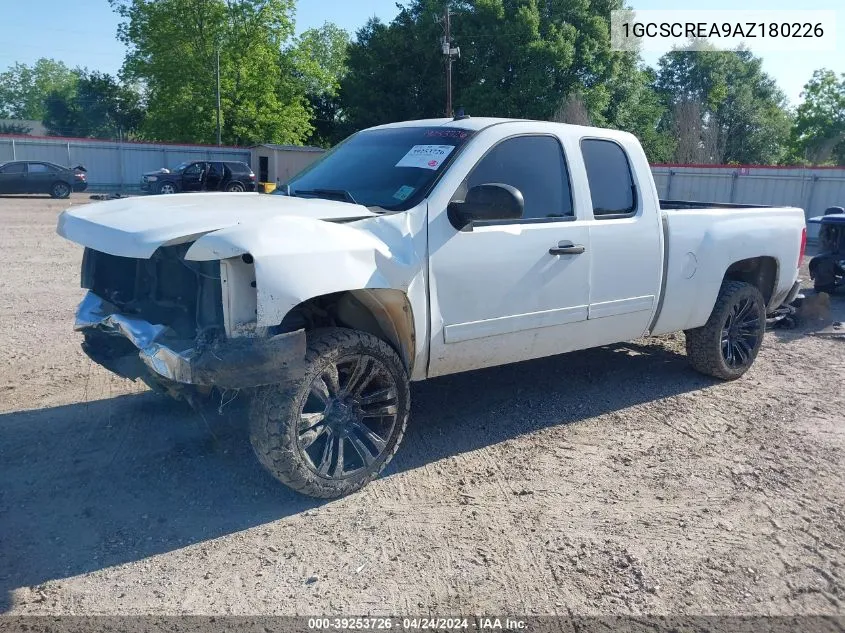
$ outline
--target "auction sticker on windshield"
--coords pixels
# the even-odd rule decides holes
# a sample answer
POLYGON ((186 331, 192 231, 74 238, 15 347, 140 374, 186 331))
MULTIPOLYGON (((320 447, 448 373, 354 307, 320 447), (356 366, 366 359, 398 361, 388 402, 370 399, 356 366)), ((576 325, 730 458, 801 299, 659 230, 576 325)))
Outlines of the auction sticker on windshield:
POLYGON ((412 167, 435 170, 441 165, 455 148, 453 145, 416 145, 394 166, 399 167, 412 167))
POLYGON ((398 191, 392 197, 402 201, 406 200, 414 191, 414 187, 405 185, 396 190, 398 191))

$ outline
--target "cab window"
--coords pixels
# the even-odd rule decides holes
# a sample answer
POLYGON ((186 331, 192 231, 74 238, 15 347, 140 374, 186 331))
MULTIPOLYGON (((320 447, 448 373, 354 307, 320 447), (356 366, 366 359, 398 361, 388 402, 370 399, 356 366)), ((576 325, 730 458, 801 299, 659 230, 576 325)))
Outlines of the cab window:
POLYGON ((456 197, 465 196, 467 191, 477 185, 495 183, 511 185, 522 193, 525 203, 523 220, 508 220, 507 223, 526 221, 554 221, 574 217, 568 172, 560 142, 555 137, 543 135, 510 137, 494 146, 479 162, 463 184, 456 197))
POLYGON ((585 164, 595 219, 607 219, 633 216, 636 210, 636 190, 628 158, 621 146, 611 140, 585 139, 581 141, 581 150, 585 164))

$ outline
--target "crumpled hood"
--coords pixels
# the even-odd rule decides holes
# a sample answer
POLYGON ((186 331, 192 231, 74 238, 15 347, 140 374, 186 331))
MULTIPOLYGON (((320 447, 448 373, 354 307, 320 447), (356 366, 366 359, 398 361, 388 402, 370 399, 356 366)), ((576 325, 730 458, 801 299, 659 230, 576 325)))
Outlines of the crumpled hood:
POLYGON ((360 219, 378 215, 362 206, 343 202, 251 193, 199 193, 159 196, 131 197, 70 208, 60 215, 57 228, 58 234, 81 245, 113 255, 149 259, 158 247, 188 242, 214 231, 239 225, 260 225, 264 222, 278 217, 290 217, 332 221, 360 219))

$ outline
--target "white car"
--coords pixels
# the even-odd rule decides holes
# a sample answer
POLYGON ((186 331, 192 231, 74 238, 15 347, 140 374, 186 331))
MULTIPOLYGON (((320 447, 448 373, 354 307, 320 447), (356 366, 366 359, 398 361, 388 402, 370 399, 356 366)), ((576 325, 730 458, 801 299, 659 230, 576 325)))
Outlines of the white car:
POLYGON ((660 201, 645 155, 635 137, 623 132, 537 121, 463 118, 404 122, 359 131, 281 188, 284 195, 222 194, 123 199, 70 208, 59 217, 58 233, 85 247, 81 285, 89 290, 75 318, 89 356, 116 373, 188 399, 217 390, 243 390, 250 398, 251 439, 258 458, 280 481, 310 496, 333 497, 353 492, 377 476, 397 451, 410 411, 409 382, 682 330, 686 332, 688 356, 694 369, 721 379, 737 379, 752 365, 762 342, 766 314, 794 297, 806 236, 803 210, 660 201))

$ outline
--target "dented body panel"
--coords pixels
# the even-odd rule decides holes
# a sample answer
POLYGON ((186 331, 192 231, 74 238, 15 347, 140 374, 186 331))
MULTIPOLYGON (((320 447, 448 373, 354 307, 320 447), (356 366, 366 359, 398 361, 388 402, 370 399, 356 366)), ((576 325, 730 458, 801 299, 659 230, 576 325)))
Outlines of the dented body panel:
MULTIPOLYGON (((100 333, 108 337, 121 337, 137 348, 137 359, 156 376, 170 382, 203 387, 217 387, 225 389, 237 389, 284 382, 300 368, 305 352, 305 334, 302 330, 266 338, 243 338, 224 341, 218 340, 204 344, 183 339, 166 325, 151 323, 140 318, 122 314, 116 306, 89 292, 78 308, 75 324, 76 331, 100 333)), ((125 377, 133 379, 141 375, 138 365, 118 362, 108 368, 125 377)), ((97 352, 89 342, 86 352, 99 362, 114 360, 96 356, 97 352)), ((135 358, 130 354, 123 354, 124 358, 135 358)))

